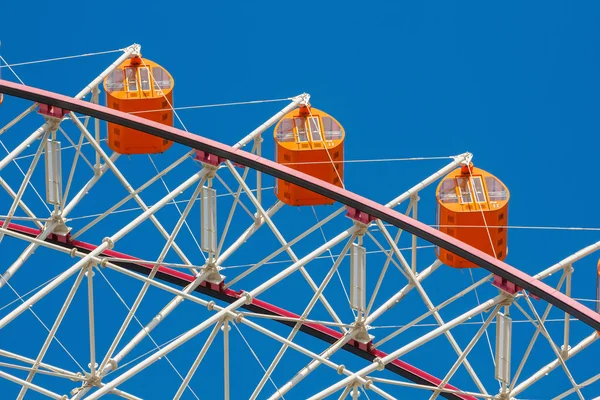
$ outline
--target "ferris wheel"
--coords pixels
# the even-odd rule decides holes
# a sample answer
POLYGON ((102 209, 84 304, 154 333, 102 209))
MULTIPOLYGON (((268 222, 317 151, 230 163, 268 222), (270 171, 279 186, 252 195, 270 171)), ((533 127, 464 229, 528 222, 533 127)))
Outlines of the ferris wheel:
POLYGON ((600 369, 597 365, 600 313, 577 300, 597 293, 600 267, 593 253, 600 249, 600 241, 582 244, 579 250, 532 276, 504 262, 510 249, 509 187, 470 152, 446 157, 444 166, 425 170, 409 188, 389 184, 389 202, 381 204, 356 193, 348 182, 346 143, 358 137, 305 92, 282 100, 285 106, 231 146, 187 131, 172 96, 185 85, 161 65, 160 54, 146 55, 136 43, 120 51, 117 59, 98 69, 96 77, 74 97, 29 86, 19 78, 14 65, 2 58, 0 88, 0 142, 5 152, 0 158, 0 392, 4 398, 96 399, 101 397, 134 399, 193 398, 257 399, 386 398, 509 399, 570 398, 589 399, 600 394, 600 369), (433 227, 421 221, 424 215, 436 217, 433 227), (6 80, 12 72, 19 82, 6 80))

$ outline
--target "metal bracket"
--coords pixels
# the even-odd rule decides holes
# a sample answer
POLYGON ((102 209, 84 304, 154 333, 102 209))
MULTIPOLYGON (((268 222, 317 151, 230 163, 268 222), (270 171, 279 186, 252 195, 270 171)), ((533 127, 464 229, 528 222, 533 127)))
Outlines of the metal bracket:
POLYGON ((346 215, 347 217, 363 224, 369 224, 375 220, 378 219, 364 212, 351 207, 347 207, 347 211, 346 215))
POLYGON ((39 104, 38 112, 39 114, 52 118, 60 119, 64 118, 65 115, 71 111, 61 108, 45 104, 39 104))
POLYGON ((364 340, 368 339, 367 338, 371 340, 364 342, 360 340, 357 338, 351 339, 353 340, 348 341, 348 345, 352 346, 366 352, 370 352, 376 349, 372 341, 374 337, 373 335, 368 335, 368 333, 366 337, 359 338, 364 340))
POLYGON ((71 241, 71 237, 70 232, 69 232, 64 235, 59 234, 55 233, 51 233, 48 238, 53 241, 66 244, 70 242, 71 241))
POLYGON ((513 295, 520 291, 524 290, 523 289, 517 285, 499 276, 495 275, 494 276, 492 284, 492 285, 497 287, 501 290, 509 294, 513 295))
POLYGON ((207 152, 200 150, 196 150, 195 159, 205 164, 211 165, 217 167, 222 163, 227 160, 226 159, 207 152))

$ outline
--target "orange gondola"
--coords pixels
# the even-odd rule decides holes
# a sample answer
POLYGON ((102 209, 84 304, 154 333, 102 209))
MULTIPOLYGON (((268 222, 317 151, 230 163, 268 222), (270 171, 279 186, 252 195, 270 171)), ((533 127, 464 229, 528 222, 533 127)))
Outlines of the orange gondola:
MULTIPOLYGON (((276 158, 277 162, 342 188, 344 155, 343 148, 345 133, 341 124, 328 114, 309 105, 301 107, 286 114, 276 126, 274 132, 276 147, 276 158)), ((297 206, 321 205, 334 204, 333 200, 309 190, 290 183, 278 178, 275 191, 278 199, 287 204, 297 206)))
MULTIPOLYGON (((136 115, 166 125, 173 126, 173 92, 174 82, 172 77, 166 70, 156 63, 138 56, 134 56, 124 62, 105 78, 104 85, 107 97, 107 107, 136 115)), ((114 151, 121 154, 146 154, 161 153, 170 148, 173 142, 112 123, 108 123, 108 146, 114 151)))
MULTIPOLYGON (((437 223, 441 231, 478 249, 501 260, 505 259, 507 252, 507 233, 509 192, 506 186, 497 178, 489 173, 470 164, 453 171, 442 180, 437 189, 437 223)), ((472 268, 477 266, 453 253, 441 248, 436 247, 437 258, 446 265, 456 268, 472 268)))

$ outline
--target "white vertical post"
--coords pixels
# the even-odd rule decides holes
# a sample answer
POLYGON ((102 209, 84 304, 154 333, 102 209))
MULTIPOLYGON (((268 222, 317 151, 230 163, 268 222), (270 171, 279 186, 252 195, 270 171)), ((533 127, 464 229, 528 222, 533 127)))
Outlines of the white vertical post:
POLYGON ((351 247, 350 264, 351 281, 350 300, 352 308, 360 313, 364 312, 366 308, 366 248, 356 243, 353 243, 351 247))
POLYGON ((496 330, 496 360, 495 377, 502 385, 502 392, 505 392, 507 385, 510 385, 510 371, 512 327, 512 320, 508 312, 508 306, 506 306, 504 313, 497 313, 496 330))
POLYGON ((215 254, 217 250, 217 231, 216 190, 211 187, 203 187, 201 191, 201 249, 210 253, 211 254, 215 254))
POLYGON ((230 383, 229 374, 230 370, 229 365, 229 332, 230 328, 229 323, 229 319, 225 318, 222 328, 223 334, 223 339, 224 371, 224 400, 230 400, 230 386, 229 381, 230 383))
POLYGON ((360 396, 360 395, 357 383, 353 387, 352 392, 352 396, 353 400, 358 400, 360 396))
POLYGON ((89 368, 92 376, 96 376, 96 356, 95 333, 95 329, 94 298, 93 275, 94 277, 93 265, 89 263, 87 270, 85 274, 87 278, 88 288, 88 310, 89 326, 90 358, 90 364, 89 368))
POLYGON ((57 205, 61 203, 62 195, 62 176, 61 153, 61 143, 53 139, 48 139, 46 143, 45 161, 46 173, 46 202, 53 205, 57 205))
MULTIPOLYGON (((569 346, 570 315, 569 313, 565 312, 564 331, 564 336, 563 345, 561 350, 561 354, 564 358, 568 354, 569 346)), ((572 265, 570 265, 565 268, 566 280, 565 295, 571 298, 571 290, 572 272, 574 271, 572 265)))

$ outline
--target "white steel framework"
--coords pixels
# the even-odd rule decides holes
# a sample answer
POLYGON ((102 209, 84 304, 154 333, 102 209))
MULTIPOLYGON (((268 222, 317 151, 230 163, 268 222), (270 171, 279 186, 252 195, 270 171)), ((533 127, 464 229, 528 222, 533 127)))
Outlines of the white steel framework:
MULTIPOLYGON (((491 284, 494 276, 476 271, 477 278, 455 287, 444 281, 449 269, 421 249, 430 247, 379 220, 345 219, 346 207, 295 210, 278 201, 265 186, 272 178, 225 160, 213 163, 182 146, 174 146, 160 170, 160 156, 149 156, 146 164, 107 153, 99 120, 70 113, 61 118, 45 115, 43 124, 29 136, 21 137, 0 161, 0 185, 5 193, 0 201, 1 281, 0 334, 13 335, 29 313, 43 326, 40 344, 30 352, 4 336, 0 352, 0 378, 14 385, 16 398, 23 399, 30 390, 54 399, 97 399, 109 393, 128 400, 153 396, 151 378, 156 364, 177 375, 163 381, 174 398, 198 398, 209 375, 211 390, 224 398, 360 398, 402 398, 406 390, 417 390, 426 397, 508 399, 536 390, 554 370, 561 371, 564 385, 554 389, 556 398, 591 396, 600 376, 595 371, 582 378, 571 369, 577 355, 596 344, 598 334, 562 312, 559 331, 550 326, 552 306, 532 299, 527 292, 500 290, 491 284), (413 353, 434 354, 451 362, 434 364, 439 380, 422 371, 433 363, 406 363, 413 353), (18 182, 8 172, 29 147, 36 149, 18 182), (82 346, 58 340, 75 329, 85 348, 76 359, 68 350, 82 346), (40 183, 45 185, 44 209, 31 193, 40 183), (62 265, 50 276, 34 267, 39 263, 62 265), (108 317, 106 309, 110 298, 123 308, 108 317), (488 345, 493 357, 489 368, 481 367, 479 353, 488 358, 488 345), (545 353, 535 346, 540 336, 546 341, 545 353), (60 134, 72 145, 72 154, 61 143, 60 134), (70 357, 83 370, 71 371, 70 357), (44 180, 37 179, 37 169, 45 169, 44 180), (323 341, 306 341, 306 333, 323 341), (464 329, 482 318, 466 335, 464 329), (59 305, 55 311, 46 307, 52 302, 59 305), (64 264, 69 255, 77 261, 64 264), (71 141, 72 131, 80 137, 71 141)), ((442 176, 473 159, 465 152, 385 205, 393 209, 408 201, 405 213, 415 219, 428 215, 418 202, 442 176)), ((600 247, 597 241, 533 277, 547 280, 570 297, 578 297, 573 264, 586 262, 600 247), (558 283, 550 276, 561 273, 558 283)), ((310 101, 304 94, 288 99, 290 103, 234 145, 235 150, 250 146, 257 157, 263 155, 264 133, 291 110, 310 101)), ((122 62, 142 49, 133 44, 75 97, 100 103, 100 83, 122 62)), ((9 120, 0 130, 1 139, 9 138, 21 121, 34 117, 35 103, 9 120)))

